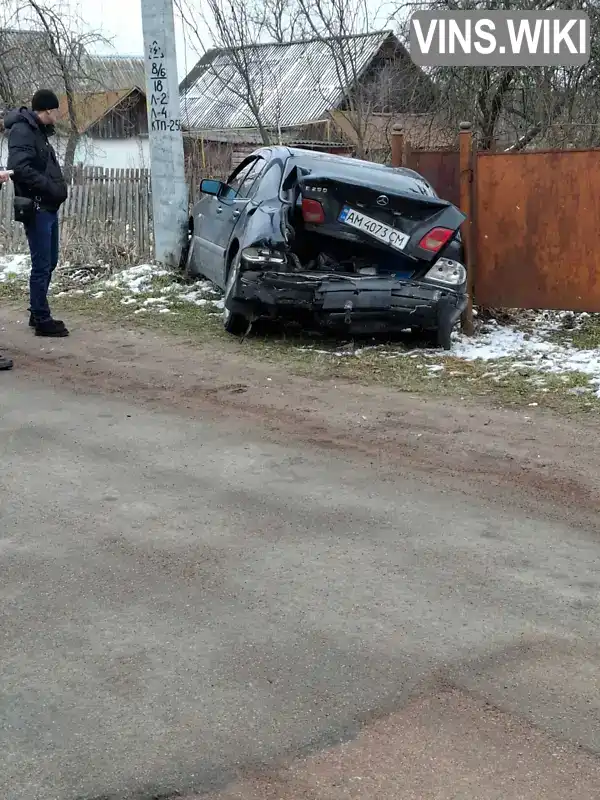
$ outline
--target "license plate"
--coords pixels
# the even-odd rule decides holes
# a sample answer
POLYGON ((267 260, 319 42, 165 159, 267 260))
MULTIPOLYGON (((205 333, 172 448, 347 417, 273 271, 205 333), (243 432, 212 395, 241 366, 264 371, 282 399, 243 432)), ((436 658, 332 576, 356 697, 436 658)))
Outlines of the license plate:
POLYGON ((342 210, 338 218, 339 221, 369 235, 387 245, 398 250, 403 250, 411 237, 370 217, 356 210, 346 206, 342 210))

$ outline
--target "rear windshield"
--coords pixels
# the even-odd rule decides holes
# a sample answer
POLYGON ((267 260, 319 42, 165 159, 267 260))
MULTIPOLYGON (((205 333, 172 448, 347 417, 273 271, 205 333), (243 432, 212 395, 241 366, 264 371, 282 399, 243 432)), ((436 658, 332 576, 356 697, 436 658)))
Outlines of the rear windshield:
POLYGON ((415 193, 434 198, 439 197, 432 186, 420 175, 414 171, 401 168, 393 168, 378 164, 355 159, 337 157, 333 155, 319 153, 317 154, 294 154, 288 163, 291 168, 292 163, 309 170, 314 173, 322 174, 333 178, 338 177, 347 182, 352 182, 352 178, 363 184, 372 182, 375 187, 391 190, 395 189, 415 193))

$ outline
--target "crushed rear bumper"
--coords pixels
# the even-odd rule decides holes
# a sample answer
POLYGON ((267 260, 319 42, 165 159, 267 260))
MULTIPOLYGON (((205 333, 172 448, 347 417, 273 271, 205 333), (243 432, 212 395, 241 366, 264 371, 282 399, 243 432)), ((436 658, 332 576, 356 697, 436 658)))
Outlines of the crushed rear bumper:
POLYGON ((294 320, 302 324, 357 333, 385 332, 413 327, 427 330, 452 329, 467 305, 467 295, 464 286, 456 290, 413 279, 398 279, 392 276, 367 277, 350 275, 307 273, 285 273, 244 271, 226 305, 232 310, 254 319, 264 317, 294 320))

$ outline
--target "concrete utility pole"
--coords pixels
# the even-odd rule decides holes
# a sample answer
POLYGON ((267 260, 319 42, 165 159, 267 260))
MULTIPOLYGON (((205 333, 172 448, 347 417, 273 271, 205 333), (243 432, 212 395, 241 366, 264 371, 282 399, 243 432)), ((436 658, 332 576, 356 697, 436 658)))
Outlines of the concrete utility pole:
POLYGON ((173 268, 178 268, 187 231, 188 209, 188 193, 185 179, 183 141, 180 113, 179 85, 177 71, 174 16, 172 0, 141 0, 147 86, 147 105, 148 113, 155 258, 160 263, 173 268))

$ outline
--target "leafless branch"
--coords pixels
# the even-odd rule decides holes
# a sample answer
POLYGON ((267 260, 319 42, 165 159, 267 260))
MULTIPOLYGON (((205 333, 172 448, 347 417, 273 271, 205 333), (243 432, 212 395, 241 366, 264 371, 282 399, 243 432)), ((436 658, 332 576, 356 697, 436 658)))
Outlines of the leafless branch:
MULTIPOLYGON (((436 115, 449 128, 456 130, 460 121, 466 119, 472 121, 479 148, 489 148, 499 143, 503 148, 521 149, 532 146, 559 146, 581 143, 598 144, 598 114, 600 95, 600 2, 592 0, 585 5, 591 24, 592 58, 582 67, 488 68, 447 67, 430 69, 430 74, 438 89, 436 115)), ((403 41, 407 38, 410 15, 417 10, 537 10, 581 10, 580 0, 458 0, 434 0, 415 2, 398 1, 393 15, 403 41)))
POLYGON ((287 0, 276 0, 275 5, 262 7, 248 0, 206 0, 207 14, 191 0, 174 0, 177 10, 187 30, 190 34, 194 48, 199 56, 206 59, 205 69, 213 77, 214 97, 223 106, 222 95, 224 91, 235 98, 235 104, 231 110, 239 111, 240 105, 248 114, 248 126, 257 128, 264 144, 272 143, 273 128, 277 129, 280 115, 281 97, 279 93, 280 65, 266 60, 262 51, 254 46, 267 39, 283 42, 297 30, 297 16, 287 14, 289 6, 287 0), (222 57, 206 58, 211 53, 206 47, 198 23, 199 18, 210 28, 214 47, 222 52, 222 57), (269 111, 264 111, 267 98, 269 111))
MULTIPOLYGON (((33 60, 44 60, 46 86, 31 86, 25 98, 25 87, 15 78, 16 68, 8 78, 9 87, 6 93, 10 98, 11 104, 28 101, 34 89, 56 86, 59 93, 65 93, 67 108, 67 121, 69 132, 64 164, 66 177, 70 179, 76 149, 79 138, 79 121, 77 117, 77 95, 83 85, 93 84, 94 78, 89 69, 88 51, 91 46, 106 41, 98 32, 87 30, 83 23, 58 0, 15 0, 7 5, 11 8, 12 18, 18 30, 25 33, 29 32, 41 34, 38 41, 43 44, 43 52, 25 52, 12 54, 12 60, 33 64, 33 60)), ((19 72, 27 71, 21 62, 19 72)))

